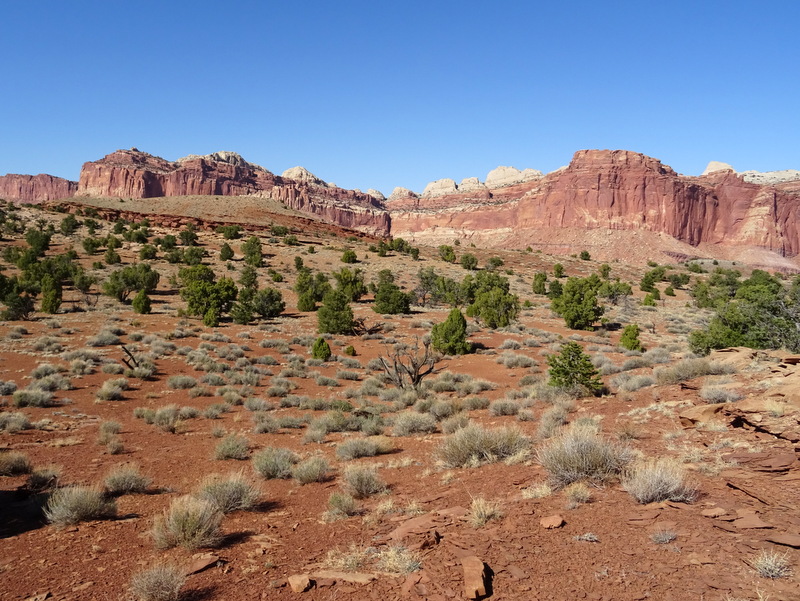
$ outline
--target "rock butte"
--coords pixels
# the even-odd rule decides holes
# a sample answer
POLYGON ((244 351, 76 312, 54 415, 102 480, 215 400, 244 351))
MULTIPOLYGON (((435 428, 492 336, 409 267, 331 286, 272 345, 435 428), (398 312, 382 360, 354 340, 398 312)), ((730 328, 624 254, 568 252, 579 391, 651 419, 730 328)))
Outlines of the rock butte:
POLYGON ((78 183, 47 175, 0 175, 0 197, 19 202, 35 203, 73 197, 147 198, 200 195, 249 196, 274 199, 295 210, 312 214, 323 221, 373 235, 402 237, 418 243, 441 244, 459 238, 490 247, 517 248, 564 245, 573 246, 599 240, 595 256, 603 257, 603 241, 629 251, 632 240, 620 235, 628 231, 648 240, 658 240, 662 251, 680 258, 699 248, 708 256, 768 258, 775 266, 792 266, 783 259, 800 255, 800 170, 738 173, 729 165, 712 161, 701 177, 682 176, 656 159, 626 150, 578 150, 568 166, 545 175, 535 170, 501 166, 491 171, 484 182, 468 177, 459 184, 448 178, 430 183, 421 196, 405 188, 395 188, 387 200, 377 191, 346 190, 321 180, 302 167, 293 167, 278 176, 232 152, 191 155, 173 162, 133 149, 114 152, 100 160, 84 163, 78 183))

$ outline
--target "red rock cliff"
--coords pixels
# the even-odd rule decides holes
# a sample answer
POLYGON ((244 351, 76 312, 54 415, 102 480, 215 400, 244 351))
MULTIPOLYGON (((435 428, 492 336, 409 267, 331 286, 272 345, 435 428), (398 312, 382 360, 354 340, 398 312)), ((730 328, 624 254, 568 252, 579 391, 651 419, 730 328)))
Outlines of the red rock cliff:
POLYGON ((33 175, 8 174, 0 177, 0 198, 15 202, 30 203, 39 203, 45 201, 61 199, 74 196, 77 189, 77 182, 45 174, 33 175))
POLYGON ((248 163, 233 153, 221 153, 204 157, 194 156, 172 162, 133 149, 116 151, 98 161, 84 163, 76 195, 91 196, 145 198, 194 195, 258 196, 276 199, 293 209, 315 215, 328 222, 374 235, 384 236, 389 234, 389 217, 381 202, 368 194, 276 176, 264 168, 248 163))
POLYGON ((799 208, 800 197, 791 185, 765 186, 746 182, 733 172, 719 172, 700 177, 682 177, 656 159, 630 151, 584 150, 576 153, 569 166, 537 181, 491 190, 490 198, 478 203, 463 194, 436 197, 429 208, 424 198, 388 204, 392 218, 392 235, 421 240, 450 236, 481 234, 480 239, 489 245, 523 247, 547 234, 568 229, 593 230, 640 230, 667 234, 694 247, 701 244, 761 248, 791 257, 800 254, 799 208))

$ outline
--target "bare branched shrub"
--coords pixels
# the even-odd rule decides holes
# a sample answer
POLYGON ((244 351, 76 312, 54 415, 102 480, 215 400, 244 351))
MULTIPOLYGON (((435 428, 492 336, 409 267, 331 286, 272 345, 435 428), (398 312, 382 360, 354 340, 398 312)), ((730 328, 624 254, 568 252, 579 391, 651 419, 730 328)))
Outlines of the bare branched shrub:
POLYGON ((437 420, 433 415, 426 413, 401 413, 394 419, 392 432, 394 436, 407 436, 412 434, 429 433, 435 432, 437 428, 437 420))
POLYGON ((382 357, 378 358, 387 377, 397 388, 418 390, 424 378, 435 370, 435 366, 439 359, 438 354, 431 349, 430 341, 426 339, 422 341, 422 349, 420 349, 420 342, 418 338, 413 346, 401 344, 396 344, 390 357, 382 357))
POLYGON ((697 497, 697 486, 688 480, 685 468, 675 461, 663 458, 641 462, 633 467, 623 481, 624 488, 641 504, 664 501, 691 502, 697 497))
POLYGON ((700 397, 709 403, 722 403, 735 402, 742 399, 743 395, 737 391, 732 389, 710 386, 703 386, 700 391, 700 397))

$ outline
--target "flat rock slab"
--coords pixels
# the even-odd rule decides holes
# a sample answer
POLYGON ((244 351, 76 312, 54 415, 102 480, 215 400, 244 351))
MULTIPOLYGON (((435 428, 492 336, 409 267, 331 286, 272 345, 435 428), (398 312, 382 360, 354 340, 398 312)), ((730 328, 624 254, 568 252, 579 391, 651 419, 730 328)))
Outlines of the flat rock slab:
POLYGON ((772 525, 762 520, 755 514, 750 514, 733 521, 732 525, 739 529, 750 529, 773 528, 772 525))
POLYGON ((204 554, 198 554, 193 557, 191 562, 184 569, 184 575, 188 576, 194 574, 198 573, 212 566, 216 565, 220 558, 216 555, 209 553, 204 554))
POLYGON ((715 507, 709 508, 700 512, 703 517, 716 518, 723 516, 727 514, 727 512, 724 508, 720 507, 715 507))
POLYGON ((565 523, 564 518, 560 515, 556 515, 548 516, 540 519, 540 525, 546 529, 553 529, 562 527, 565 523))
POLYGON ((484 562, 476 556, 461 557, 461 561, 464 574, 465 596, 470 599, 476 599, 486 595, 486 574, 484 562))
POLYGON ((314 571, 310 576, 315 580, 333 580, 339 582, 347 582, 359 584, 367 584, 376 579, 375 575, 370 573, 346 572, 331 570, 314 571))
POLYGON ((765 540, 781 545, 788 546, 795 548, 800 548, 800 535, 788 533, 775 533, 767 536, 765 540))

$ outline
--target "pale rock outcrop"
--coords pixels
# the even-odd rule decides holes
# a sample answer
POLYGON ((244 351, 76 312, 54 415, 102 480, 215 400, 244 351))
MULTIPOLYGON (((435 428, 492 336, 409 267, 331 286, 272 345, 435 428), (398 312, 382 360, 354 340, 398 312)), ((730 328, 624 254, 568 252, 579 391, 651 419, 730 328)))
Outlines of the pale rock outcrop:
POLYGON ((407 188, 401 187, 395 187, 389 197, 388 202, 400 200, 413 199, 419 198, 418 194, 407 188))
POLYGON ((449 178, 444 178, 439 180, 434 181, 427 184, 422 194, 422 198, 427 198, 452 194, 457 192, 457 187, 454 180, 449 178))
POLYGON ((457 187, 459 192, 464 193, 479 191, 483 192, 487 190, 486 185, 479 181, 477 177, 464 178, 457 187))
POLYGON ((383 194, 383 193, 378 190, 371 188, 367 190, 367 194, 380 201, 384 201, 387 199, 386 198, 383 194))
POLYGON ((302 166, 295 166, 297 167, 290 168, 284 171, 281 175, 281 177, 291 179, 298 182, 322 186, 327 186, 327 183, 310 172, 302 166))
POLYGON ((800 170, 787 170, 764 172, 760 172, 752 170, 744 171, 739 174, 745 181, 762 185, 769 185, 800 180, 800 170))
POLYGON ((235 152, 229 151, 220 151, 204 155, 199 155, 191 154, 178 159, 176 162, 181 163, 202 159, 209 162, 224 163, 236 166, 267 171, 267 170, 260 166, 247 162, 242 156, 235 152))
POLYGON ((486 178, 485 185, 490 189, 495 188, 533 181, 542 177, 543 173, 537 170, 531 169, 520 170, 514 167, 508 166, 499 166, 488 173, 486 178))
POLYGON ((730 171, 735 173, 735 169, 729 164, 723 162, 715 161, 710 161, 705 169, 702 174, 703 176, 708 175, 715 172, 724 171, 730 171))

